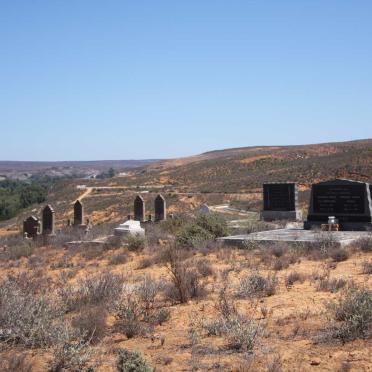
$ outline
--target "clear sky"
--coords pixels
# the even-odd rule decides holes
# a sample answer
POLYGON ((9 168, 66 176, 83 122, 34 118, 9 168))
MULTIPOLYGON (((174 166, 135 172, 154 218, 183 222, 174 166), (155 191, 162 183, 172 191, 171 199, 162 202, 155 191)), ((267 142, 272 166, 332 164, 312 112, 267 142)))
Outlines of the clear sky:
POLYGON ((256 145, 278 145, 328 142, 372 137, 372 0, 366 0, 77 0, 0 0, 0 160, 75 160, 160 158, 190 155, 214 149, 256 145))

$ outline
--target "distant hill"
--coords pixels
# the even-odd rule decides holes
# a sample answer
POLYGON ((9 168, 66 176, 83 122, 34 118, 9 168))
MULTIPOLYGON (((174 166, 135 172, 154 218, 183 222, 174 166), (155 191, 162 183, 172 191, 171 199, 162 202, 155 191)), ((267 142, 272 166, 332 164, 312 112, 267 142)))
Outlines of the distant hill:
POLYGON ((65 161, 49 162, 27 161, 0 161, 0 176, 5 176, 11 178, 26 178, 30 175, 37 174, 44 174, 52 176, 58 176, 85 175, 95 174, 106 171, 110 168, 120 171, 144 166, 160 160, 157 159, 150 159, 146 160, 109 160, 87 161, 65 161))
POLYGON ((261 187, 262 183, 280 181, 278 182, 293 181, 308 187, 311 183, 332 178, 348 178, 363 181, 372 182, 372 139, 354 141, 294 146, 265 146, 238 148, 213 151, 190 157, 161 161, 147 165, 148 174, 143 176, 140 182, 144 183, 148 177, 152 181, 162 179, 175 186, 184 186, 196 191, 211 192, 232 192, 243 191, 261 187))

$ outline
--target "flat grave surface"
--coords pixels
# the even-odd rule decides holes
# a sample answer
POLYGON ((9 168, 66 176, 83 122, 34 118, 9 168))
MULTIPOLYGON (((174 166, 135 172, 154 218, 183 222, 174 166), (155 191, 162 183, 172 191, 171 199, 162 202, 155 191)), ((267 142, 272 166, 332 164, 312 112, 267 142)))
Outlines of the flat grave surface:
POLYGON ((242 243, 247 240, 264 241, 302 242, 309 243, 318 241, 325 238, 330 237, 341 245, 347 245, 361 238, 371 236, 371 232, 361 231, 336 231, 330 232, 310 230, 305 230, 301 228, 285 228, 283 229, 279 229, 259 232, 248 234, 238 235, 219 238, 219 241, 235 243, 242 243))

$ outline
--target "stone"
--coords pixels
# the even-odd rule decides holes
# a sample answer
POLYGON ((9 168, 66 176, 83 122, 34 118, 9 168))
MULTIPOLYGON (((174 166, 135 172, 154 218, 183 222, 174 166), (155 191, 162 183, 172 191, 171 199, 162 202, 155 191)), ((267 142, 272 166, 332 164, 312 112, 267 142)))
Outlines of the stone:
POLYGON ((140 221, 130 220, 129 220, 124 223, 119 225, 118 227, 114 229, 114 235, 118 236, 137 235, 143 236, 145 235, 145 231, 141 226, 140 221))
POLYGON ((155 198, 154 204, 155 214, 155 222, 161 221, 162 220, 166 220, 166 201, 164 197, 160 194, 155 198))
POLYGON ((141 196, 137 195, 134 201, 134 220, 137 221, 144 221, 145 213, 145 204, 144 200, 141 196))
POLYGON ((320 228, 322 224, 327 224, 330 217, 334 217, 333 221, 344 231, 372 231, 372 207, 370 187, 368 183, 342 179, 338 179, 330 181, 322 182, 312 185, 309 210, 307 218, 304 224, 304 229, 309 229, 320 228))
POLYGON ((301 220, 301 212, 298 208, 298 195, 297 184, 293 183, 265 183, 263 186, 263 211, 261 212, 261 216, 264 221, 283 220, 281 219, 295 221, 301 220))
POLYGON ((23 221, 23 234, 28 238, 36 238, 39 232, 40 227, 40 223, 38 219, 34 216, 31 216, 29 217, 23 221))
POLYGON ((74 226, 79 226, 84 224, 84 209, 83 204, 79 201, 81 200, 77 200, 74 204, 74 226))
POLYGON ((55 233, 55 212, 51 205, 46 205, 42 212, 42 234, 45 235, 54 235, 55 233))

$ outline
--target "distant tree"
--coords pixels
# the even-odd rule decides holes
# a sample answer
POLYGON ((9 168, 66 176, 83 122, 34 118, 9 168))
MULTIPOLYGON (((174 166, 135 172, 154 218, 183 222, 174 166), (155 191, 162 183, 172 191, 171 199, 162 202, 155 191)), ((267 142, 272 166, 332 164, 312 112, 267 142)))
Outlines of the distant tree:
POLYGON ((115 175, 115 170, 111 167, 108 171, 107 176, 108 174, 108 178, 113 178, 115 175))

